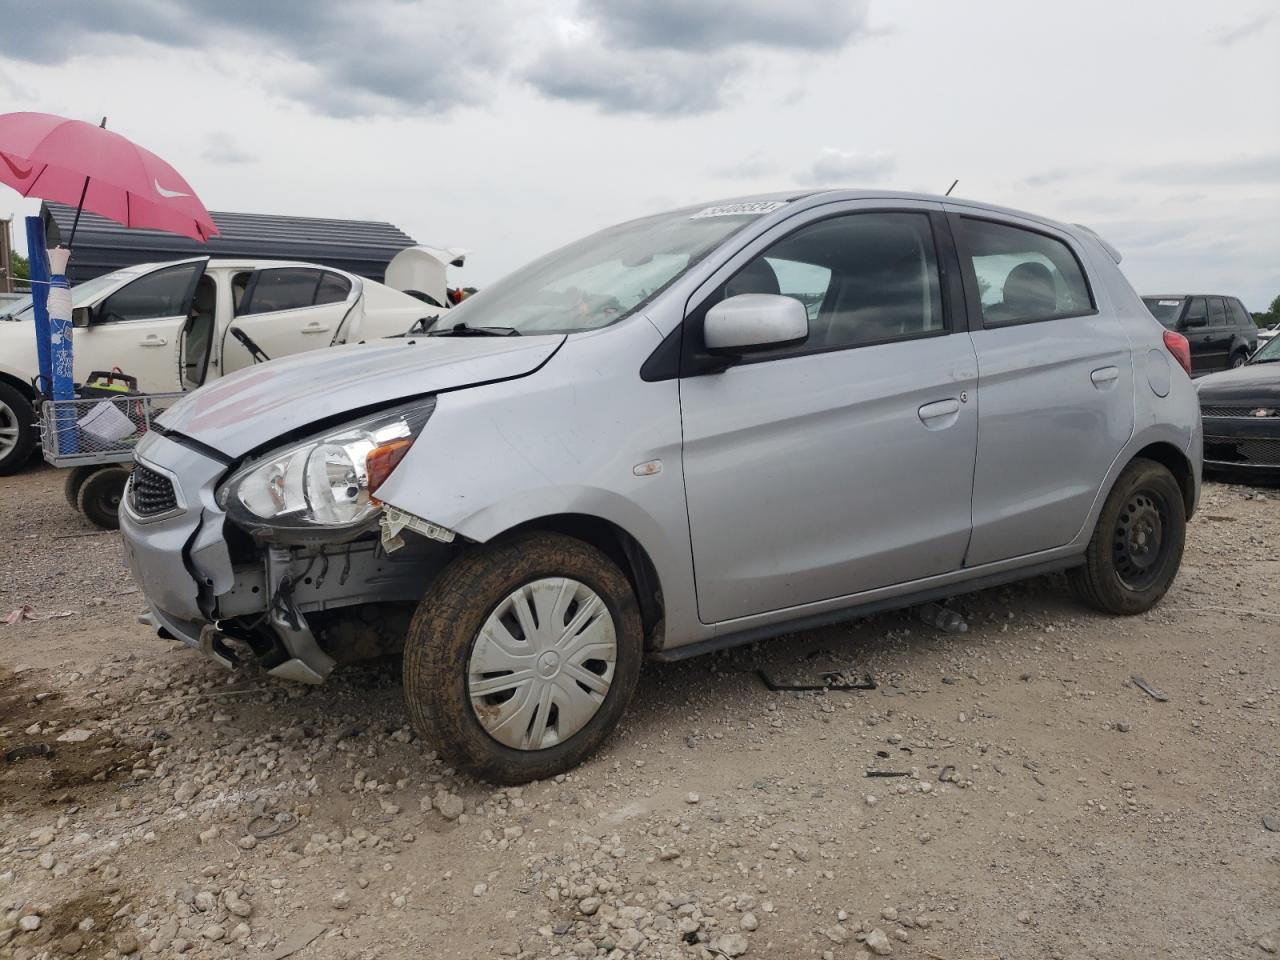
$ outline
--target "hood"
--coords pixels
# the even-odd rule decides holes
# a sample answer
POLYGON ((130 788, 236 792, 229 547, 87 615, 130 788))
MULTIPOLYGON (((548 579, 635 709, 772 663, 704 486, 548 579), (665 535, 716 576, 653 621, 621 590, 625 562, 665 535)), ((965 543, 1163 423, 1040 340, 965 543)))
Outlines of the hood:
POLYGON ((434 392, 525 376, 546 362, 565 340, 564 335, 527 337, 437 337, 399 338, 319 350, 249 367, 199 389, 168 408, 156 421, 165 429, 185 436, 232 457, 238 457, 277 438, 318 421, 375 407, 434 392))
POLYGON ((1280 404, 1280 362, 1248 364, 1242 367, 1205 376, 1195 381, 1202 404, 1209 402, 1220 405, 1237 405, 1241 403, 1265 402, 1269 404, 1280 404))

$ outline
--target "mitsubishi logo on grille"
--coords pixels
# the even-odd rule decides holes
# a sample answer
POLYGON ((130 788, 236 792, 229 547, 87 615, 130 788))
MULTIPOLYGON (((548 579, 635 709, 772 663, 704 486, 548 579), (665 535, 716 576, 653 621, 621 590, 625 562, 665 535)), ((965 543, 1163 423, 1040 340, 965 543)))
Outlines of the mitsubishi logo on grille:
POLYGON ((1251 416, 1258 418, 1264 418, 1277 416, 1277 411, 1269 408, 1257 408, 1251 411, 1251 416))

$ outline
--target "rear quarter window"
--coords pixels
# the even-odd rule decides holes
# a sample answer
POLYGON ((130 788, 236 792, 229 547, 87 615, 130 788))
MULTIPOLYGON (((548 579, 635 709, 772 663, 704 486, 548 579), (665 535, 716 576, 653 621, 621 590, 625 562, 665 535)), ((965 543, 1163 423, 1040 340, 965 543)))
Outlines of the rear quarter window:
POLYGON ((1229 299, 1228 304, 1233 324, 1241 327, 1256 328, 1255 324, 1241 302, 1235 299, 1229 299))

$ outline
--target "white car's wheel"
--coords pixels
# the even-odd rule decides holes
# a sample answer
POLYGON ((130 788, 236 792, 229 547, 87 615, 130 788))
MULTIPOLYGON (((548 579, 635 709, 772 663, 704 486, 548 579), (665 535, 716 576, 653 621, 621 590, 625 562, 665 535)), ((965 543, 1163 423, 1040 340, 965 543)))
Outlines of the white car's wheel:
POLYGON ((30 403, 17 389, 6 383, 0 383, 0 476, 14 473, 26 463, 35 444, 34 414, 30 403))

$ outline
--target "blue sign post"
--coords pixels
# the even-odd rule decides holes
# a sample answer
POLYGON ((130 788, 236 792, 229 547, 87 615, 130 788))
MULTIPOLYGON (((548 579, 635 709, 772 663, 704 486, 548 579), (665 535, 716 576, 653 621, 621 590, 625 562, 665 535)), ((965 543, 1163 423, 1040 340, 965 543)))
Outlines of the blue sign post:
MULTIPOLYGON (((73 359, 73 310, 70 285, 65 274, 70 250, 59 247, 49 252, 50 283, 47 304, 49 319, 53 396, 55 401, 69 401, 75 399, 73 359)), ((74 404, 59 404, 55 407, 58 438, 58 452, 60 456, 79 452, 79 438, 77 428, 77 413, 74 404)))
POLYGON ((47 306, 50 277, 44 226, 40 216, 27 217, 25 221, 33 305, 39 374, 36 386, 40 393, 48 397, 53 395, 53 374, 49 320, 47 306))

